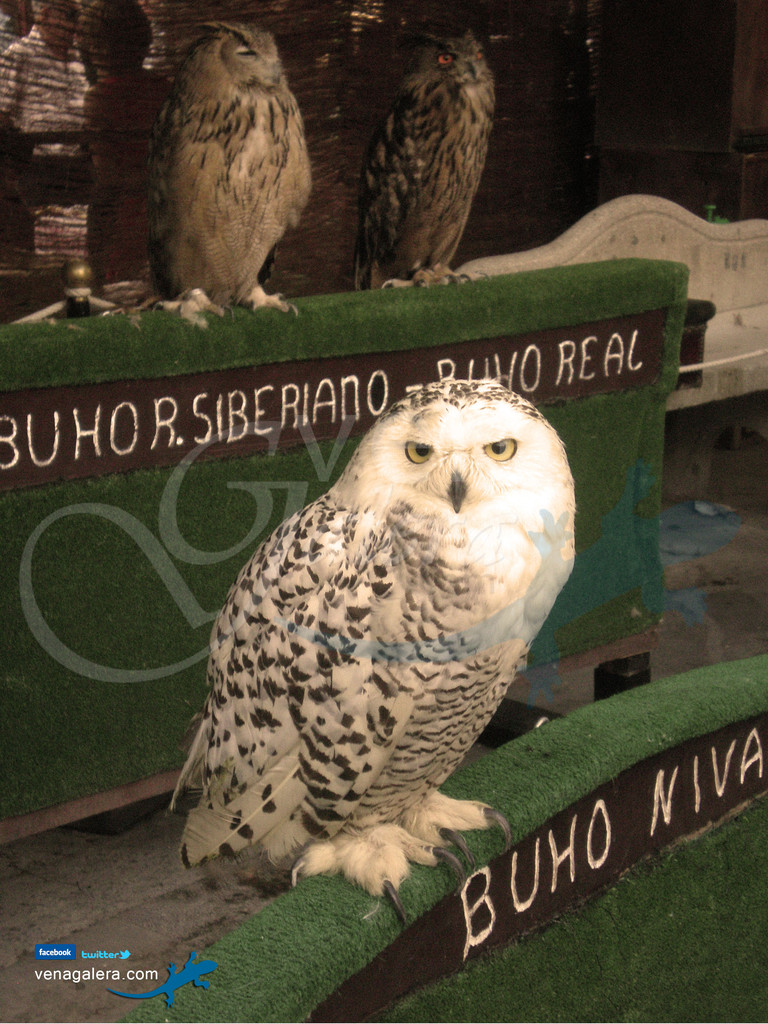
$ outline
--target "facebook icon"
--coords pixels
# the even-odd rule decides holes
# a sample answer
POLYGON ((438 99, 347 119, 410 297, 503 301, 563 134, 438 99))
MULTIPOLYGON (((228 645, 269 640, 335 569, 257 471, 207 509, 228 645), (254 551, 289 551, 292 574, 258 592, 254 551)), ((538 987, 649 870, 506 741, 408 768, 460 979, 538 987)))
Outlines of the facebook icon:
POLYGON ((35 944, 35 959, 40 960, 61 961, 76 960, 76 948, 74 944, 49 943, 47 944, 35 944))

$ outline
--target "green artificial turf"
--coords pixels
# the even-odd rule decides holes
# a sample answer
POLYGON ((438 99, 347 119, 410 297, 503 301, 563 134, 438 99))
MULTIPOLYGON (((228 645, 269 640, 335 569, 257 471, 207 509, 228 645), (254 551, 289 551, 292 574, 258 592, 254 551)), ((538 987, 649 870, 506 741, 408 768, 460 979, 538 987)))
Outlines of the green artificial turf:
MULTIPOLYGON (((261 539, 291 511, 320 495, 339 474, 358 442, 348 440, 328 480, 305 448, 194 463, 186 473, 176 504, 167 502, 173 469, 145 469, 0 493, 0 617, 0 774, 6 782, 0 793, 0 819, 109 789, 181 765, 180 742, 190 719, 204 701, 206 652, 210 627, 237 573, 261 539)), ((533 662, 549 662, 646 629, 659 620, 663 606, 663 574, 657 550, 665 400, 676 379, 688 271, 674 263, 629 260, 540 271, 484 280, 467 287, 390 290, 299 299, 299 317, 237 309, 200 330, 165 312, 0 328, 0 442, 9 432, 2 420, 2 390, 152 377, 323 356, 430 348, 445 342, 510 335, 669 307, 661 378, 645 387, 542 406, 564 440, 577 484, 576 568, 533 650, 533 662)), ((523 677, 514 696, 529 699, 529 683, 523 677)), ((323 460, 330 458, 331 442, 319 446, 323 460)))
POLYGON ((59 384, 160 377, 166 375, 367 352, 398 351, 456 341, 523 333, 681 304, 685 298, 687 267, 663 261, 622 260, 499 276, 475 282, 471 288, 394 289, 315 296, 294 301, 299 313, 295 318, 267 308, 255 314, 237 307, 221 318, 209 314, 207 330, 196 329, 172 314, 151 311, 138 317, 112 316, 75 321, 0 326, 0 391, 59 384))
MULTIPOLYGON (((638 867, 604 895, 508 949, 472 961, 459 974, 405 1000, 381 1018, 396 1020, 764 1020, 768 954, 765 949, 768 866, 768 805, 765 801, 710 835, 638 867)), ((517 841, 567 807, 637 763, 691 739, 768 711, 768 656, 698 670, 653 683, 588 706, 512 742, 454 774, 442 789, 453 796, 486 800, 507 816, 517 841)), ((361 970, 402 931, 392 907, 339 878, 318 877, 305 880, 199 955, 218 963, 208 991, 180 988, 174 1008, 166 1009, 159 998, 137 1005, 125 1019, 132 1021, 302 1021, 349 976, 361 970)), ((415 866, 400 890, 411 923, 456 887, 450 869, 415 866)), ((465 834, 479 868, 502 852, 503 838, 498 830, 465 834)), ((419 950, 415 950, 414 973, 418 973, 419 950)))

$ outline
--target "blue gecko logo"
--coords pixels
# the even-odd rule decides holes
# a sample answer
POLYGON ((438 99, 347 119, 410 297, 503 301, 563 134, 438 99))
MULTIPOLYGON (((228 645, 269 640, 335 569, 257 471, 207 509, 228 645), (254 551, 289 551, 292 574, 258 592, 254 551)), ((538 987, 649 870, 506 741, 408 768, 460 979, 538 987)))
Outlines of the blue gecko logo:
POLYGON ((201 975, 208 974, 214 971, 218 966, 216 962, 211 960, 202 960, 195 965, 196 952, 192 950, 187 961, 181 969, 177 971, 175 963, 170 963, 168 970, 168 977, 165 983, 149 992, 141 994, 134 994, 108 989, 112 993, 121 997, 137 999, 148 999, 164 993, 166 997, 166 1007, 173 1007, 175 991, 192 981, 193 986, 208 989, 210 982, 206 980, 201 980, 201 975))

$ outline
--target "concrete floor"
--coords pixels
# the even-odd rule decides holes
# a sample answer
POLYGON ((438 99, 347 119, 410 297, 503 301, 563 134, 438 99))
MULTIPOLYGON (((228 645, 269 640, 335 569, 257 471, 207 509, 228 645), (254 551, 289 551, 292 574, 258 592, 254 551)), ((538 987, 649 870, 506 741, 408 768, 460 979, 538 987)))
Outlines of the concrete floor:
MULTIPOLYGON (((183 870, 176 854, 184 819, 158 809, 120 835, 93 834, 61 828, 0 847, 0 1021, 117 1021, 135 1005, 106 991, 108 981, 38 981, 34 972, 49 965, 33 959, 36 942, 71 942, 85 952, 130 950, 130 958, 120 963, 123 970, 156 970, 158 980, 113 985, 146 992, 164 981, 169 960, 181 966, 192 949, 198 952, 259 910, 264 902, 226 865, 210 870, 183 870)), ((731 507, 741 518, 740 530, 728 545, 709 555, 668 567, 667 589, 698 587, 705 593, 706 609, 703 622, 689 626, 678 612, 668 613, 661 628, 661 643, 651 656, 654 679, 706 664, 738 659, 768 652, 768 443, 752 434, 735 450, 716 450, 707 494, 689 494, 731 507)), ((550 709, 565 713, 592 698, 591 670, 564 676, 550 709)), ((113 967, 114 960, 81 960, 61 968, 113 967)), ((157 999, 158 1019, 162 1019, 163 1003, 157 999)))

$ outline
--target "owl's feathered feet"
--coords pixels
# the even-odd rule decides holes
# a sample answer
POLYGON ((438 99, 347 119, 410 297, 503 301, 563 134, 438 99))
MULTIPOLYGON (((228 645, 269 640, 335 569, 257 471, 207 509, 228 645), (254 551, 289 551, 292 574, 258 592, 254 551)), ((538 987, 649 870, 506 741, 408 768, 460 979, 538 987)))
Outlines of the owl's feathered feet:
POLYGON ((203 289, 199 288, 193 288, 182 293, 174 300, 163 300, 156 304, 156 307, 172 313, 178 313, 181 317, 199 328, 207 328, 208 324, 202 313, 212 313, 220 317, 225 315, 225 308, 211 301, 203 289))
POLYGON ((470 272, 459 273, 452 271, 446 264, 437 264, 432 267, 424 267, 420 268, 407 278, 391 278, 383 283, 382 288, 407 287, 426 287, 434 285, 451 285, 462 284, 481 279, 488 276, 482 273, 470 272))
MULTIPOLYGON (((196 288, 186 291, 173 300, 165 300, 155 303, 155 307, 173 313, 178 313, 181 317, 199 328, 207 328, 208 324, 202 313, 211 313, 221 317, 225 315, 227 308, 212 301, 203 289, 196 288)), ((283 312, 298 315, 296 306, 286 301, 282 295, 267 293, 259 283, 251 291, 247 298, 240 304, 255 311, 264 307, 277 309, 283 312)))
POLYGON ((295 315, 298 315, 298 311, 295 305, 286 301, 282 295, 278 294, 270 294, 265 291, 261 284, 257 284, 252 290, 247 298, 242 304, 254 310, 264 307, 274 308, 286 313, 291 312, 295 315))
POLYGON ((462 830, 485 829, 497 824, 504 831, 507 849, 511 843, 511 830, 504 816, 481 802, 457 800, 433 790, 423 801, 400 816, 399 824, 351 825, 331 839, 310 843, 293 866, 292 879, 294 885, 302 877, 320 874, 342 874, 349 880, 376 896, 386 895, 391 899, 402 922, 406 923, 405 910, 398 894, 401 884, 410 872, 410 862, 433 866, 442 861, 450 866, 462 885, 466 876, 459 857, 447 847, 446 842, 456 846, 474 868, 473 858, 464 840, 459 834, 462 830))

